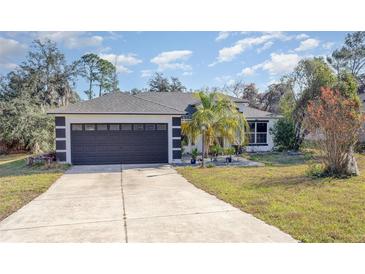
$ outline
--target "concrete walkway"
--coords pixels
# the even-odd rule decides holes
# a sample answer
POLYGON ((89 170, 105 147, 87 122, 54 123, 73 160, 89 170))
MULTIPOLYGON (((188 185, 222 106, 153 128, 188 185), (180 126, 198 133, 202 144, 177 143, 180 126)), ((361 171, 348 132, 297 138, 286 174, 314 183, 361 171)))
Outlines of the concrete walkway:
POLYGON ((123 166, 121 174, 121 166, 113 165, 109 166, 74 166, 43 194, 0 223, 0 242, 295 242, 290 236, 241 211, 195 187, 189 183, 170 166, 123 166))

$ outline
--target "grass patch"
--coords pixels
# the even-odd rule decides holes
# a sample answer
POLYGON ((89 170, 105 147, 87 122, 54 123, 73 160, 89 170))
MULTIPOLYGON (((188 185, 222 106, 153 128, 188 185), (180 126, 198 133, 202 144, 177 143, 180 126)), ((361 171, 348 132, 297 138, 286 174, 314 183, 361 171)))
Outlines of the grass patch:
POLYGON ((264 154, 257 154, 253 156, 256 161, 261 161, 268 164, 264 167, 222 168, 200 169, 187 167, 183 168, 177 168, 178 172, 188 179, 194 185, 243 210, 288 233, 298 240, 305 242, 365 242, 365 155, 357 155, 358 164, 361 172, 360 176, 343 179, 321 178, 311 178, 307 176, 308 164, 308 155, 291 155, 287 157, 280 153, 264 154))
POLYGON ((25 154, 13 154, 11 155, 0 156, 0 220, 5 218, 48 189, 50 185, 62 175, 68 167, 69 165, 53 164, 51 168, 47 168, 42 165, 38 165, 31 167, 26 166, 25 158, 28 156, 25 154))

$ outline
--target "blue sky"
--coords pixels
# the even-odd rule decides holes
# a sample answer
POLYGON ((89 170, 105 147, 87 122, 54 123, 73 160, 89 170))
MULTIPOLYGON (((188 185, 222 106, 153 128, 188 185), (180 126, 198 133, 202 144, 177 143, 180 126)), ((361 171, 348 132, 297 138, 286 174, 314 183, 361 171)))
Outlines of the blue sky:
MULTIPOLYGON (((0 74, 7 73, 23 60, 28 49, 33 39, 40 39, 49 38, 57 43, 69 62, 76 60, 85 53, 93 52, 114 63, 117 59, 118 74, 121 90, 127 90, 145 87, 152 73, 161 72, 166 76, 177 76, 188 89, 197 89, 207 86, 221 86, 239 79, 248 82, 255 82, 260 91, 264 91, 269 84, 274 82, 284 74, 290 72, 301 58, 315 56, 325 56, 343 44, 347 32, 335 32, 330 32, 0 32, 0 74)), ((76 89, 83 98, 85 98, 83 91, 87 87, 81 79, 77 84, 76 89)))

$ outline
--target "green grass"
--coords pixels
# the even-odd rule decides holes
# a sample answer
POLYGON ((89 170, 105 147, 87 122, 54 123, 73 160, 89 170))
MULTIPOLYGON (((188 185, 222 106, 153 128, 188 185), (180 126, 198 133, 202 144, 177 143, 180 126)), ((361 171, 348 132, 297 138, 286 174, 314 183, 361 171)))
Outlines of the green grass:
POLYGON ((328 178, 316 179, 305 176, 308 168, 306 156, 290 156, 279 153, 256 155, 255 159, 270 164, 264 167, 224 168, 215 168, 205 169, 185 167, 176 169, 193 184, 244 211, 250 213, 268 223, 277 227, 303 242, 365 242, 365 155, 357 155, 359 167, 362 172, 360 176, 343 179, 334 179, 328 178))
POLYGON ((14 154, 10 155, 0 156, 0 220, 5 218, 48 189, 51 184, 61 176, 68 167, 67 165, 53 164, 51 168, 47 168, 43 166, 36 166, 30 167, 26 166, 25 159, 28 156, 24 154, 14 154))

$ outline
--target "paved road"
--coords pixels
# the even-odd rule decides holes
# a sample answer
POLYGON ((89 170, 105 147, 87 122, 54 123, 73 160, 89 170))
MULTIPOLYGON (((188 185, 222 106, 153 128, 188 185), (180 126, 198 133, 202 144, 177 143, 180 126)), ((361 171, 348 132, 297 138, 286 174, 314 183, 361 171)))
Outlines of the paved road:
POLYGON ((43 194, 0 223, 0 242, 295 242, 290 236, 241 211, 190 184, 170 166, 133 166, 105 165, 103 166, 74 166, 43 194))

